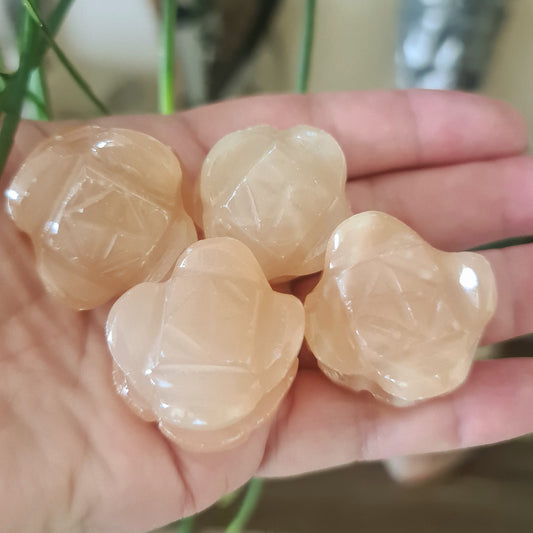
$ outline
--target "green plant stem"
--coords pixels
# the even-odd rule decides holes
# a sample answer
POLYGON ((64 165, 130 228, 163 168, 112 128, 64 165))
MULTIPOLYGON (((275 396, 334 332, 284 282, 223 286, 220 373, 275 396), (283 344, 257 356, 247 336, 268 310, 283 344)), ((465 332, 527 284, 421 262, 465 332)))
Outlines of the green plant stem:
POLYGON ((533 236, 529 236, 517 237, 505 239, 498 241, 492 242, 475 247, 470 249, 469 251, 480 251, 494 249, 500 249, 515 246, 533 243, 533 236))
POLYGON ((38 120, 50 120, 51 116, 49 94, 43 66, 33 70, 30 75, 27 95, 32 103, 35 105, 35 118, 38 120))
MULTIPOLYGON (((32 102, 32 114, 28 117, 38 120, 49 120, 50 118, 48 102, 48 93, 46 85, 43 62, 38 67, 31 71, 28 82, 26 97, 26 101, 32 102)), ((41 0, 33 0, 36 9, 41 9, 41 0)), ((38 43, 42 45, 45 43, 38 43)))
MULTIPOLYGON (((8 80, 9 84, 1 94, 1 108, 5 113, 0 132, 0 175, 2 174, 19 122, 28 83, 29 76, 32 69, 39 66, 47 49, 47 44, 44 38, 40 38, 38 28, 26 11, 23 15, 23 20, 20 43, 21 47, 19 67, 16 73, 4 77, 4 81, 8 80)), ((73 0, 60 0, 49 18, 49 30, 53 36, 58 30, 73 0)))
POLYGON ((298 67, 297 83, 296 90, 299 93, 303 93, 307 92, 308 88, 311 58, 313 45, 314 31, 316 4, 316 0, 306 0, 303 34, 301 45, 299 62, 298 67))
POLYGON ((194 529, 195 517, 194 515, 189 517, 184 518, 179 521, 178 526, 177 533, 192 533, 194 529))
POLYGON ((218 507, 223 509, 228 507, 234 503, 235 501, 239 496, 241 492, 241 488, 238 489, 223 496, 218 500, 216 504, 218 507))
POLYGON ((21 41, 22 45, 19 67, 9 85, 5 90, 4 100, 5 104, 5 114, 0 133, 0 176, 6 163, 20 119, 25 94, 31 70, 31 59, 33 50, 37 43, 38 28, 29 15, 25 12, 24 17, 21 41))
POLYGON ((47 116, 48 118, 46 107, 40 96, 30 90, 26 91, 26 100, 32 103, 35 108, 35 112, 36 116, 35 120, 48 120, 47 116))
POLYGON ((240 508, 236 516, 226 529, 226 533, 241 533, 254 512, 259 500, 262 491, 263 481, 257 478, 253 478, 249 483, 240 508))
MULTIPOLYGON (((50 15, 47 21, 47 25, 49 33, 52 37, 55 37, 64 19, 74 0, 60 0, 54 10, 50 15)), ((48 41, 44 36, 40 36, 40 41, 39 45, 36 49, 33 59, 32 64, 35 68, 41 65, 45 54, 48 49, 48 41)))
POLYGON ((109 112, 104 104, 100 101, 87 82, 66 56, 60 47, 56 43, 49 30, 36 11, 31 0, 22 0, 26 10, 37 25, 39 26, 49 45, 65 68, 77 84, 98 109, 104 114, 109 114, 109 112))
POLYGON ((162 19, 160 60, 159 75, 159 111, 163 114, 170 114, 174 112, 175 76, 175 32, 177 13, 177 5, 176 0, 162 0, 162 19))
MULTIPOLYGON (((74 0, 59 0, 56 7, 50 15, 47 24, 49 33, 53 38, 56 35, 70 7, 74 0)), ((48 49, 48 42, 44 35, 39 35, 36 44, 30 52, 29 59, 30 69, 39 67, 42 63, 44 56, 48 49)))

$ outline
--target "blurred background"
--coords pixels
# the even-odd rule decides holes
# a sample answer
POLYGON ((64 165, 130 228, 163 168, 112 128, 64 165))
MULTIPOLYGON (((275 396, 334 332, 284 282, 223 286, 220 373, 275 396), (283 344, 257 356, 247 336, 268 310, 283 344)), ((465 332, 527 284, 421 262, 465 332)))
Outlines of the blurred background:
MULTIPOLYGON (((533 0, 317 0, 308 91, 355 90, 418 87, 475 91, 511 102, 533 124, 533 50, 533 0)), ((403 532, 533 533, 533 438, 526 438, 465 453, 394 459, 385 464, 361 464, 296 479, 266 482, 259 505, 249 525, 249 531, 304 532, 403 532)), ((238 95, 295 91, 304 20, 305 0, 179 0, 175 27, 176 109, 181 109, 238 95)), ((161 2, 146 0, 74 0, 56 40, 111 113, 142 113, 158 111, 158 70, 161 18, 161 2)), ((47 54, 44 62, 53 118, 92 117, 99 112, 52 53, 47 54)), ((0 0, 0 72, 14 71, 18 64, 16 29, 23 11, 20 0, 0 0)), ((222 531, 239 507, 239 498, 215 506, 196 518, 195 531, 222 531)), ((532 338, 525 338, 481 351, 478 357, 525 356, 533 354, 532 338)), ((47 14, 58 1, 40 0, 41 13, 47 14)), ((35 116, 35 107, 29 100, 22 111, 27 118, 35 116)), ((178 531, 175 524, 163 531, 178 531)))
MULTIPOLYGON (((531 26, 533 19, 533 0, 317 0, 315 34, 309 85, 309 91, 372 89, 417 86, 474 90, 509 101, 533 123, 533 72, 528 59, 533 53, 531 26)), ((186 107, 212 100, 243 94, 294 90, 303 21, 304 0, 180 0, 176 28, 177 106, 186 107)), ((115 113, 156 111, 160 2, 145 0, 75 0, 58 35, 58 42, 71 60, 90 83, 95 93, 115 113)), ((54 117, 93 116, 95 109, 52 54, 46 56, 46 68, 54 117)), ((14 69, 18 61, 14 43, 14 23, 20 15, 20 0, 0 0, 0 48, 6 69, 14 69)), ((58 0, 41 0, 44 12, 58 0)))

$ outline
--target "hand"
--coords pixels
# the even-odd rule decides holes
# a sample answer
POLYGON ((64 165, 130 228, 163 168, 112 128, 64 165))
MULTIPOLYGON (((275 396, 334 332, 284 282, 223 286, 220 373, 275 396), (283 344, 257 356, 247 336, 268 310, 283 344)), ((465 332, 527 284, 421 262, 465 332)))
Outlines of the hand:
MULTIPOLYGON (((274 420, 254 433, 248 442, 233 450, 210 455, 185 453, 162 436, 156 427, 137 418, 114 392, 111 377, 111 360, 104 337, 105 309, 74 313, 47 295, 36 277, 31 247, 3 213, 0 220, 0 473, 0 521, 3 531, 144 531, 201 510, 254 476, 287 476, 363 460, 481 445, 533 432, 533 359, 511 359, 476 363, 467 383, 453 394, 403 410, 379 403, 366 393, 349 393, 328 382, 312 365, 302 364, 298 377, 274 420)), ((145 131, 174 148, 181 158, 189 187, 210 147, 224 134, 252 124, 268 123, 282 128, 304 122, 327 130, 341 143, 347 158, 349 181, 347 189, 354 213, 375 208, 401 218, 434 245, 445 250, 459 250, 503 238, 533 233, 533 160, 524 154, 528 140, 523 121, 506 105, 473 95, 417 91, 257 97, 218 104, 167 117, 110 117, 96 122, 145 131)), ((499 293, 499 307, 484 337, 487 344, 533 331, 533 248, 532 244, 484 253, 494 267, 499 293)), ((26 153, 44 136, 73 126, 59 123, 23 123, 2 180, 5 187, 26 153)), ((294 283, 294 291, 303 297, 307 284, 294 283)))

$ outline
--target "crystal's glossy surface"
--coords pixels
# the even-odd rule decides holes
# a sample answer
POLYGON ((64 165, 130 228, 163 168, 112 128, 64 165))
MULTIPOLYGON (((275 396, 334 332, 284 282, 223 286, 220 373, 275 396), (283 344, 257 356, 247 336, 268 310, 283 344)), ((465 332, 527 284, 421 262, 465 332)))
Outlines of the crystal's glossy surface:
POLYGON ((336 226, 351 214, 345 195, 346 165, 343 153, 336 141, 326 132, 307 126, 298 126, 284 130, 262 125, 228 134, 211 149, 203 166, 200 181, 200 190, 203 207, 203 224, 206 237, 229 236, 239 239, 251 249, 261 265, 268 279, 277 280, 313 273, 321 270, 327 240, 336 226))
POLYGON ((273 413, 293 380, 297 367, 297 356, 303 339, 304 327, 303 305, 294 296, 277 293, 272 290, 253 255, 245 245, 231 238, 215 238, 196 242, 182 255, 170 279, 164 283, 143 283, 131 289, 116 301, 108 317, 107 330, 108 343, 116 364, 115 381, 118 390, 144 419, 159 420, 160 429, 185 449, 209 451, 231 446, 245 438, 256 427, 273 413))
POLYGON ((306 338, 323 371, 335 382, 355 390, 368 390, 379 398, 401 405, 447 393, 460 385, 467 375, 483 329, 495 310, 496 300, 495 280, 490 265, 481 255, 469 252, 453 253, 442 252, 432 247, 402 222, 384 213, 368 212, 353 216, 338 226, 328 243, 323 277, 305 301, 306 321, 306 338))
POLYGON ((89 126, 46 140, 32 152, 16 175, 7 192, 9 212, 19 228, 30 235, 35 249, 39 274, 48 290, 74 309, 86 309, 95 307, 143 280, 160 280, 169 272, 181 252, 197 238, 192 220, 184 211, 181 196, 181 166, 171 150, 152 137, 135 131, 89 126))

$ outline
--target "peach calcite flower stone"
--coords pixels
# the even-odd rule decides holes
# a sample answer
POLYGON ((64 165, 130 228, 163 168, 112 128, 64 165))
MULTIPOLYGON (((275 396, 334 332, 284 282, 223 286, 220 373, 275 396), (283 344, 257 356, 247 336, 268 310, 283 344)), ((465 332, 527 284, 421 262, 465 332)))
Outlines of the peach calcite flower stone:
POLYGON ((203 208, 203 226, 206 237, 231 236, 244 242, 254 253, 269 280, 278 281, 319 271, 322 267, 326 243, 333 229, 351 214, 345 194, 346 168, 344 154, 334 138, 321 130, 303 124, 283 131, 264 124, 225 135, 210 151, 202 168, 200 180, 200 191, 203 208))
POLYGON ((143 280, 159 280, 169 273, 177 258, 187 246, 197 239, 193 222, 184 210, 181 195, 182 171, 178 160, 171 150, 152 137, 135 131, 87 126, 44 141, 30 154, 7 190, 8 211, 18 227, 31 237, 35 251, 38 271, 45 286, 53 294, 75 309, 94 308, 143 280))
POLYGON ((353 216, 339 225, 329 241, 326 253, 324 273, 318 285, 305 299, 306 339, 322 370, 333 381, 354 390, 368 390, 377 397, 397 405, 404 405, 450 392, 461 384, 467 376, 482 332, 494 312, 496 304, 496 288, 494 276, 487 260, 479 254, 467 252, 451 253, 436 250, 402 222, 384 213, 368 212, 353 216))
POLYGON ((271 416, 293 381, 297 368, 297 356, 302 343, 304 331, 304 315, 302 303, 292 295, 277 293, 272 290, 251 251, 243 243, 231 238, 215 238, 198 241, 184 252, 169 280, 164 283, 143 283, 131 289, 119 298, 112 308, 107 323, 108 344, 116 365, 115 382, 119 392, 139 415, 148 420, 158 421, 160 429, 183 448, 195 451, 213 451, 232 446, 246 438, 251 431, 271 416))

